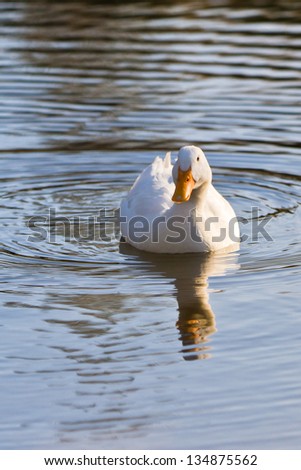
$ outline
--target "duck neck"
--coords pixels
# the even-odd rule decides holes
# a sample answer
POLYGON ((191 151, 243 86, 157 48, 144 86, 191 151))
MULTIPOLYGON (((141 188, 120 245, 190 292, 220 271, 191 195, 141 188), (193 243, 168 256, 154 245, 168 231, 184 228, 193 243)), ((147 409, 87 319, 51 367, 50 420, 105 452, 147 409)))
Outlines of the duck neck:
POLYGON ((211 181, 206 181, 200 186, 196 188, 192 191, 191 198, 189 198, 195 202, 197 206, 202 206, 205 204, 208 191, 211 185, 211 181))

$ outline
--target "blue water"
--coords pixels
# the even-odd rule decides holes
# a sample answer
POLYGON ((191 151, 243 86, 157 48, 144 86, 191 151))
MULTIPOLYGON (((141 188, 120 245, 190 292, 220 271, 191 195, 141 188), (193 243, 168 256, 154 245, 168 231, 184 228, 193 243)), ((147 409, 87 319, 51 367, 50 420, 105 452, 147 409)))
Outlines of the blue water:
POLYGON ((300 295, 301 268, 300 85, 301 28, 298 1, 277 7, 268 2, 241 4, 237 2, 111 2, 43 2, 0 2, 1 184, 0 291, 0 351, 0 449, 24 449, 202 449, 300 449, 301 436, 300 295), (117 212, 121 200, 139 173, 156 156, 171 150, 174 158, 180 145, 192 143, 203 147, 213 171, 215 185, 247 223, 240 228, 247 237, 236 254, 213 256, 153 256, 119 244, 117 212), (266 220, 267 237, 252 238, 252 226, 266 220), (92 222, 103 210, 110 222, 108 227, 92 222))

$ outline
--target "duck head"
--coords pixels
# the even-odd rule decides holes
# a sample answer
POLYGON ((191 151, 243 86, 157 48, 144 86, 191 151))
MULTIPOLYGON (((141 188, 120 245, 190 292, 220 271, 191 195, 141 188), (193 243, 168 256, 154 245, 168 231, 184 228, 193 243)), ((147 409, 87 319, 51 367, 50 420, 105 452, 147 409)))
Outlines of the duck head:
POLYGON ((205 183, 210 183, 212 179, 212 173, 208 162, 204 154, 201 149, 192 145, 190 146, 185 146, 180 149, 178 153, 178 158, 172 170, 173 179, 176 186, 175 191, 172 197, 172 202, 179 203, 187 202, 190 198, 193 190, 201 187, 205 183))

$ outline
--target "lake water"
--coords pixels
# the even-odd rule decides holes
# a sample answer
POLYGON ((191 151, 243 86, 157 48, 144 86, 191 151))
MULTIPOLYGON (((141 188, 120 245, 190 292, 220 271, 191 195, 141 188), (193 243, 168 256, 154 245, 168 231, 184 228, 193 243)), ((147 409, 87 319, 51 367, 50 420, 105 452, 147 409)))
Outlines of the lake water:
POLYGON ((0 445, 2 449, 156 449, 246 449, 301 449, 301 322, 300 301, 301 263, 301 179, 300 175, 301 147, 301 19, 299 2, 252 1, 247 4, 237 1, 90 2, 33 2, 0 2, 1 236, 0 240, 1 330, 0 445), (215 186, 228 198, 243 221, 244 240, 238 253, 220 256, 151 256, 119 244, 116 209, 140 171, 156 157, 190 142, 203 148, 213 169, 215 186), (267 234, 254 234, 254 225, 263 223, 267 234), (107 226, 97 221, 105 215, 107 226))

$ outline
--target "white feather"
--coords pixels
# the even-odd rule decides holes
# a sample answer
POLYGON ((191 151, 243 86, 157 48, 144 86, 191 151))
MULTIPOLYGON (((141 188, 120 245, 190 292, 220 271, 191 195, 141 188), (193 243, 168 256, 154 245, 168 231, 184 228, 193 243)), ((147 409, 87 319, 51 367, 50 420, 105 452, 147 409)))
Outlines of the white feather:
POLYGON ((195 189, 192 193, 200 195, 182 204, 174 204, 172 198, 175 188, 175 184, 173 180, 171 158, 170 152, 167 153, 164 159, 157 157, 138 177, 128 194, 121 203, 120 213, 121 217, 121 232, 126 241, 137 248, 145 251, 167 253, 202 252, 224 250, 230 246, 237 248, 239 240, 239 229, 235 213, 230 205, 215 189, 211 183, 211 169, 202 151, 195 146, 187 146, 180 150, 177 165, 185 164, 185 168, 191 166, 194 173, 200 175, 200 179, 196 182, 195 189), (180 239, 177 228, 181 226, 185 232, 185 237, 180 239), (217 218, 217 222, 209 223, 211 217, 217 218), (225 234, 222 240, 217 239, 221 232, 225 234), (202 182, 202 177, 205 173, 208 180, 202 182), (235 241, 231 232, 231 223, 235 237, 235 241), (194 213, 194 222, 190 217, 194 213), (201 191, 206 185, 206 191, 201 191), (174 224, 170 226, 172 219, 174 224))

